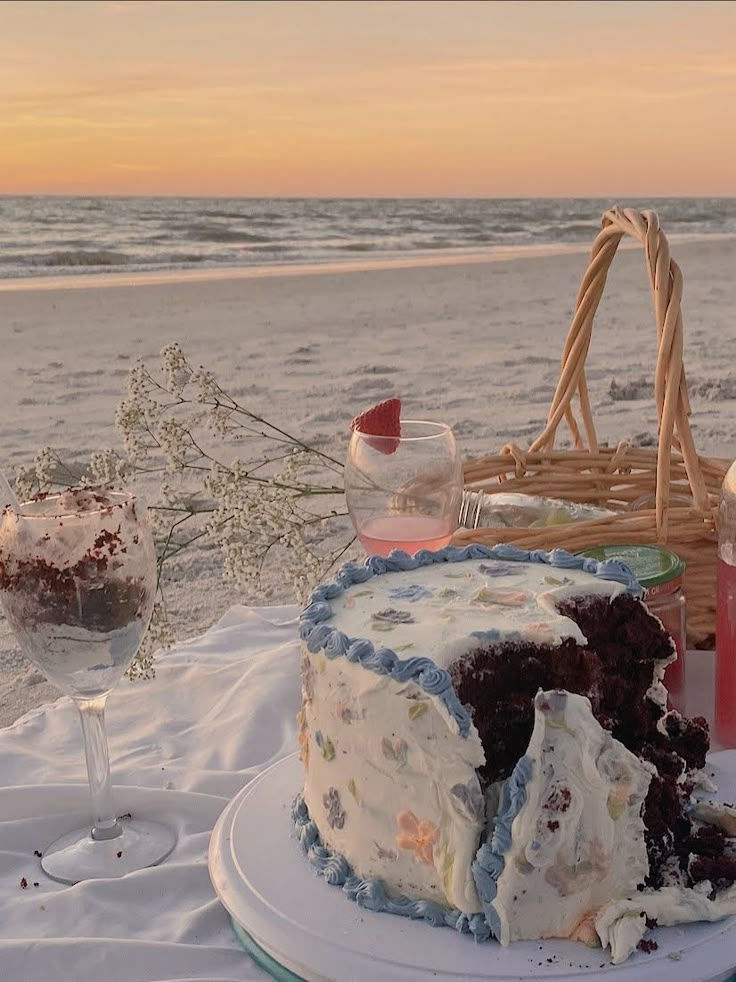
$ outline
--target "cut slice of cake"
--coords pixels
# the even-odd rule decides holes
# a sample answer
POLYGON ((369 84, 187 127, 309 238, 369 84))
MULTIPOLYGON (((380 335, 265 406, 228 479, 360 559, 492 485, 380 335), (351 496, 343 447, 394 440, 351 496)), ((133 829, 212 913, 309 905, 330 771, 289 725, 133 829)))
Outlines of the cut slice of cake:
POLYGON ((656 769, 628 750, 595 720, 588 698, 559 690, 538 693, 534 701, 535 723, 529 747, 501 789, 499 810, 489 821, 485 842, 479 849, 473 870, 484 912, 495 936, 504 944, 517 940, 541 938, 567 938, 592 943, 596 938, 594 918, 612 897, 628 896, 645 880, 649 869, 644 833, 643 805, 656 769))

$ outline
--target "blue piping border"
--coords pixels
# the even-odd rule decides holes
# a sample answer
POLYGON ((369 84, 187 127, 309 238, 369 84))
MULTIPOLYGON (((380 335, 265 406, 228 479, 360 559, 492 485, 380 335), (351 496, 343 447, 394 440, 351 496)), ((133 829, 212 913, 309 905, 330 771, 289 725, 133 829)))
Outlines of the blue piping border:
POLYGON ((474 880, 484 911, 486 921, 494 937, 500 938, 501 930, 500 919, 493 905, 497 892, 497 884, 505 868, 505 855, 510 848, 512 839, 511 828, 514 820, 527 801, 527 786, 533 774, 533 762, 526 753, 517 763, 511 775, 504 783, 492 836, 479 847, 471 867, 474 880))
POLYGON ((317 873, 332 885, 341 886, 343 893, 360 907, 377 912, 384 912, 423 921, 433 927, 451 927, 463 934, 472 934, 477 942, 486 941, 492 934, 482 913, 466 914, 455 908, 448 908, 429 900, 411 900, 404 896, 388 897, 381 881, 375 878, 365 879, 355 874, 345 856, 324 845, 317 827, 311 818, 303 795, 299 793, 294 802, 291 812, 300 846, 317 873))
MULTIPOLYGON (((300 617, 300 636, 311 653, 323 652, 331 659, 342 656, 378 674, 386 675, 399 682, 413 681, 428 693, 438 696, 456 722, 461 736, 468 737, 471 725, 470 716, 456 695, 449 672, 440 668, 430 658, 416 657, 403 660, 389 647, 376 647, 368 639, 354 639, 325 623, 334 615, 329 601, 340 595, 352 585, 363 583, 375 576, 386 573, 410 570, 437 563, 454 563, 472 559, 494 559, 506 561, 541 563, 555 568, 586 571, 602 579, 621 583, 634 596, 641 597, 641 588, 631 569, 619 560, 599 561, 588 557, 576 556, 558 548, 550 552, 539 550, 528 551, 506 544, 490 547, 472 543, 464 547, 448 546, 436 552, 421 550, 412 556, 397 549, 387 557, 370 556, 362 565, 350 561, 341 567, 333 582, 315 588, 300 617)), ((490 631, 481 633, 485 640, 498 640, 500 634, 490 631)))

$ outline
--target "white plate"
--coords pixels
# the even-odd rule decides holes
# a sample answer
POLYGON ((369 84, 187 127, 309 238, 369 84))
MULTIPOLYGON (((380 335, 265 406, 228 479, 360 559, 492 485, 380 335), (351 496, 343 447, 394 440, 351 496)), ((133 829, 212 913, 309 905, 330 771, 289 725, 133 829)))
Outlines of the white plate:
MULTIPOLYGON (((251 781, 223 812, 212 833, 209 852, 209 871, 215 890, 230 915, 270 957, 308 982, 378 982, 424 982, 428 978, 450 982, 492 980, 607 978, 622 982, 702 982, 728 979, 736 964, 736 916, 720 922, 657 929, 649 934, 657 941, 658 950, 648 955, 636 951, 624 965, 612 966, 607 953, 568 941, 518 942, 505 948, 493 942, 476 945, 470 937, 392 915, 363 910, 316 874, 299 847, 293 828, 290 806, 304 779, 296 753, 278 762, 251 781)), ((724 800, 736 798, 736 754, 729 752, 713 755, 709 772, 714 772, 724 800)))

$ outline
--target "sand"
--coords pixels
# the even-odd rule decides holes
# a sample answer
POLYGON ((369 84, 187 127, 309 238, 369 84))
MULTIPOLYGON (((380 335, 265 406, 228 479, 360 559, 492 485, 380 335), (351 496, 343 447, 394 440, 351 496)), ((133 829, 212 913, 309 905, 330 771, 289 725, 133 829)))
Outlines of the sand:
MULTIPOLYGON (((405 416, 449 421, 465 456, 494 452, 510 439, 525 447, 541 429, 558 376, 560 355, 589 248, 462 263, 250 275, 119 281, 89 277, 59 283, 0 284, 1 322, 0 382, 4 411, 0 418, 0 460, 7 471, 29 463, 38 448, 50 444, 68 459, 83 459, 96 450, 120 444, 114 426, 114 409, 124 394, 128 369, 139 357, 155 365, 162 346, 177 339, 194 362, 207 365, 239 400, 303 437, 344 455, 350 419, 367 405, 396 394, 403 399, 405 416)), ((692 400, 694 438, 701 454, 736 457, 736 276, 736 239, 677 242, 672 249, 685 274, 685 357, 692 400)), ((597 318, 587 375, 600 439, 650 445, 656 441, 657 421, 651 389, 656 349, 656 333, 641 251, 620 250, 597 318)), ((290 602, 293 598, 275 568, 267 572, 260 592, 245 595, 222 583, 218 553, 211 548, 185 555, 170 569, 167 596, 174 627, 181 639, 204 631, 232 603, 290 602)), ((0 726, 58 694, 21 657, 5 624, 0 623, 0 726)))

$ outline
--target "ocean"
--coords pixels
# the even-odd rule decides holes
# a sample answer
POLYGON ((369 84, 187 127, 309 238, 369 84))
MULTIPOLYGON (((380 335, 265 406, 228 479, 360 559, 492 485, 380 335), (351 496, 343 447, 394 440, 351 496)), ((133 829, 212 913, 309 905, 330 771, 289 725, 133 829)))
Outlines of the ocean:
MULTIPOLYGON (((291 264, 334 264, 347 261, 472 254, 541 246, 550 248, 592 243, 603 211, 616 202, 605 199, 286 199, 223 198, 0 196, 0 278, 192 269, 291 264)), ((736 198, 671 198, 619 201, 623 205, 656 210, 669 236, 736 235, 736 198)))

